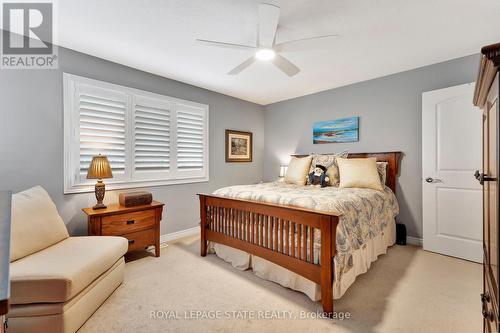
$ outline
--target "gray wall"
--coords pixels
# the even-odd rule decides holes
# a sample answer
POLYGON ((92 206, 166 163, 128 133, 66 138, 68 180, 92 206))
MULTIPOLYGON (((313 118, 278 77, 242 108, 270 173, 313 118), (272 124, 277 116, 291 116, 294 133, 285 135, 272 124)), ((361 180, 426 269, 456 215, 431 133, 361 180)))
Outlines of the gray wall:
MULTIPOLYGON (((197 225, 198 216, 196 192, 210 192, 219 187, 235 184, 248 184, 277 178, 280 162, 287 162, 291 153, 330 152, 348 149, 353 152, 402 150, 405 154, 397 192, 401 208, 398 220, 407 225, 409 236, 422 236, 421 190, 421 92, 475 81, 479 56, 470 56, 352 85, 269 105, 264 107, 203 89, 171 80, 60 47, 60 70, 0 70, 0 190, 20 191, 38 184, 44 186, 53 198, 71 234, 84 234, 86 230, 85 218, 80 208, 94 205, 94 193, 63 195, 63 124, 62 73, 65 72, 207 104, 210 106, 210 182, 193 184, 153 187, 149 188, 156 199, 166 203, 162 234, 183 230, 197 225), (312 145, 312 122, 354 115, 360 116, 360 141, 356 143, 312 145), (224 132, 226 128, 252 131, 254 135, 254 159, 253 163, 224 163, 224 132)), ((117 192, 109 191, 106 198, 108 202, 117 200, 117 192)))
MULTIPOLYGON (((260 182, 262 178, 264 134, 264 116, 262 106, 251 103, 154 75, 60 47, 59 52, 60 70, 0 70, 0 190, 12 190, 16 192, 37 185, 42 185, 53 198, 71 234, 86 234, 86 223, 81 208, 93 205, 95 200, 92 193, 63 195, 63 96, 62 73, 65 72, 197 102, 208 104, 210 108, 210 182, 193 184, 153 187, 149 188, 155 199, 166 203, 162 228, 162 234, 169 233, 197 226, 198 220, 198 205, 196 193, 203 192, 210 192, 220 187, 229 185, 260 182), (254 158, 252 163, 224 163, 224 132, 227 128, 254 132, 254 158)), ((117 201, 117 192, 108 192, 105 201, 117 201)))
POLYGON ((341 151, 348 148, 351 152, 404 151, 397 192, 400 206, 399 221, 407 226, 409 236, 422 237, 421 144, 421 96, 423 92, 475 81, 479 60, 478 56, 474 55, 388 76, 265 106, 265 135, 266 139, 264 159, 266 163, 264 171, 264 180, 277 178, 280 162, 287 162, 291 153, 324 153, 341 151), (312 142, 312 123, 316 121, 329 120, 349 116, 360 116, 360 141, 355 143, 319 144, 315 146, 312 142))

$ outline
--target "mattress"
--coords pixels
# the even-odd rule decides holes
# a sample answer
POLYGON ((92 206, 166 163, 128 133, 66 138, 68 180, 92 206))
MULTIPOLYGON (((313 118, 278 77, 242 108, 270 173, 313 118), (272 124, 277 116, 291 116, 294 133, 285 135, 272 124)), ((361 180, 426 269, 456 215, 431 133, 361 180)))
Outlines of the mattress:
MULTIPOLYGON (((399 207, 394 193, 386 186, 383 191, 356 188, 348 189, 342 189, 334 187, 303 186, 276 182, 251 185, 241 185, 222 188, 213 193, 218 196, 306 208, 340 215, 336 238, 336 255, 334 259, 334 298, 340 298, 358 275, 366 272, 372 262, 390 246, 395 243, 395 217, 399 212, 399 207)), ((282 284, 287 287, 304 292, 313 300, 319 300, 319 286, 312 282, 282 267, 276 265, 262 258, 256 257, 242 251, 218 244, 211 244, 210 249, 223 259, 240 269, 252 268, 257 276, 282 284)), ((314 235, 314 261, 318 264, 321 240, 319 232, 314 235)))

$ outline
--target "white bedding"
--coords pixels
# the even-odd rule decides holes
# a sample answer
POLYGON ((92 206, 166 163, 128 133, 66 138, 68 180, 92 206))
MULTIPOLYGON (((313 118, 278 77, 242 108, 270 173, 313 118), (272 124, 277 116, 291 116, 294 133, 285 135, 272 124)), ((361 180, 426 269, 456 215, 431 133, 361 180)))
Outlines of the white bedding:
MULTIPOLYGON (((220 196, 294 206, 341 214, 338 225, 336 242, 337 248, 337 253, 334 259, 334 276, 333 295, 335 299, 341 297, 353 282, 356 276, 367 271, 373 261, 395 243, 395 224, 394 219, 399 211, 396 199, 392 191, 386 187, 383 192, 369 189, 341 189, 334 187, 323 188, 308 186, 292 185, 279 182, 251 185, 245 185, 228 187, 217 190, 213 193, 220 196)), ((220 257, 239 269, 245 269, 252 268, 257 276, 282 284, 286 287, 304 292, 313 300, 319 300, 320 296, 318 285, 286 269, 261 258, 249 254, 242 251, 218 244, 211 244, 210 248, 220 257)), ((319 261, 320 236, 318 232, 314 237, 315 261, 319 261)))

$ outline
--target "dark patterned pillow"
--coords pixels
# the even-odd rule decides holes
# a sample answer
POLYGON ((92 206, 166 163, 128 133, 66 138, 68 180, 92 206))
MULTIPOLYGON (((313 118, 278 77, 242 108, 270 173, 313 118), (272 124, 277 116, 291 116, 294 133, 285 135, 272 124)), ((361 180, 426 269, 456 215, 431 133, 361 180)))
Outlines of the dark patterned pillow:
POLYGON ((381 182, 384 186, 386 184, 387 172, 388 162, 377 162, 377 168, 381 181, 381 182))
POLYGON ((336 158, 347 158, 348 154, 348 151, 343 151, 343 152, 332 154, 315 154, 311 155, 312 157, 311 167, 310 168, 309 173, 313 172, 315 165, 318 164, 325 166, 327 169, 327 175, 329 178, 328 186, 338 186, 340 180, 337 162, 336 158))

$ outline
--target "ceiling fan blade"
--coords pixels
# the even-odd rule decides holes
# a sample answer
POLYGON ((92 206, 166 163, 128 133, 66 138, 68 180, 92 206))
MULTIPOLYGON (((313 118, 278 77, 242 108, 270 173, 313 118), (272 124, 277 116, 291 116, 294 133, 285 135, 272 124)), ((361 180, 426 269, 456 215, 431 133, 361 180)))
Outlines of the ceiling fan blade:
POLYGON ((259 14, 258 41, 258 45, 264 47, 268 48, 272 48, 275 39, 280 13, 280 8, 271 4, 261 3, 258 8, 259 14))
POLYGON ((236 67, 229 72, 228 71, 228 75, 236 75, 248 67, 253 63, 256 61, 255 57, 253 56, 251 57, 236 67))
POLYGON ((276 44, 274 48, 277 52, 298 51, 314 49, 321 49, 329 46, 331 41, 335 39, 340 36, 337 34, 327 34, 329 35, 324 35, 294 40, 288 41, 282 43, 276 44))
POLYGON ((253 46, 240 44, 221 42, 201 39, 196 39, 196 41, 203 44, 208 45, 219 47, 237 49, 254 49, 257 47, 253 46))
POLYGON ((282 71, 290 77, 296 75, 300 70, 299 68, 284 57, 278 54, 277 54, 273 60, 272 61, 274 65, 275 65, 282 71))

